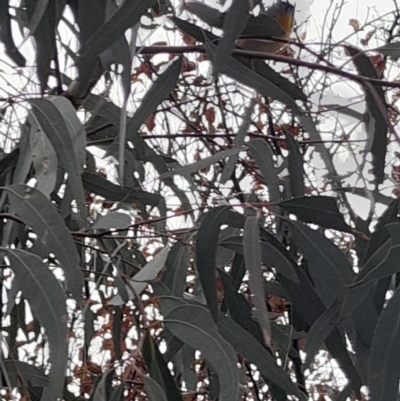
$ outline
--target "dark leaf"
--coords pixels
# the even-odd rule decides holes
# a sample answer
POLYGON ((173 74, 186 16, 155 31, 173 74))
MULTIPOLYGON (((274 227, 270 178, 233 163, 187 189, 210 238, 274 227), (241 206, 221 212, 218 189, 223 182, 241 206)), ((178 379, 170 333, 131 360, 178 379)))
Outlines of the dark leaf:
POLYGON ((351 232, 351 227, 345 222, 343 217, 338 208, 336 199, 325 196, 307 196, 286 200, 281 202, 280 205, 288 213, 296 215, 299 219, 306 223, 316 224, 321 226, 321 227, 333 229, 341 231, 351 232))
MULTIPOLYGON (((384 176, 385 160, 387 148, 387 140, 388 124, 389 118, 385 96, 382 86, 373 83, 363 86, 365 92, 367 107, 365 121, 368 136, 372 144, 370 148, 372 155, 372 164, 376 187, 383 182, 384 176)), ((379 79, 377 72, 370 59, 364 52, 352 46, 347 45, 345 48, 349 55, 352 56, 352 60, 359 74, 368 78, 379 79)))
POLYGON ((307 369, 311 363, 314 357, 326 339, 332 331, 339 323, 341 319, 340 314, 340 305, 338 301, 334 301, 334 303, 321 315, 319 317, 311 327, 307 334, 306 344, 304 350, 307 355, 306 359, 304 363, 304 369, 307 369))
POLYGON ((299 392, 297 388, 283 369, 277 365, 275 360, 271 353, 246 331, 231 319, 223 315, 220 315, 218 323, 218 329, 222 337, 232 345, 238 353, 242 355, 251 363, 256 365, 265 380, 273 383, 289 394, 299 395, 299 392))
POLYGON ((48 340, 50 351, 49 361, 51 365, 48 384, 43 390, 42 400, 56 400, 61 393, 64 383, 64 378, 67 361, 67 332, 66 321, 67 317, 66 304, 66 299, 59 283, 49 269, 38 256, 21 250, 12 250, 1 248, 1 252, 4 252, 9 260, 10 266, 21 289, 23 297, 28 301, 33 314, 39 321, 45 330, 48 340))
POLYGON ((375 331, 371 351, 369 370, 370 373, 369 388, 371 392, 371 398, 375 401, 380 401, 395 400, 398 394, 400 367, 400 361, 398 357, 400 350, 400 344, 399 340, 400 334, 400 316, 399 312, 400 304, 400 290, 397 289, 380 316, 375 331))
POLYGON ((290 181, 291 196, 295 197, 299 197, 304 196, 304 173, 303 158, 299 148, 298 144, 289 133, 285 131, 286 142, 289 152, 288 158, 289 162, 288 166, 290 181))
POLYGON ((6 188, 9 194, 10 201, 16 214, 36 233, 38 237, 37 241, 41 246, 45 254, 53 253, 59 261, 66 278, 68 291, 72 294, 80 305, 82 301, 83 276, 80 267, 80 259, 75 244, 69 231, 61 217, 49 200, 40 192, 30 187, 20 184, 15 184, 6 188))
POLYGON ((131 188, 123 187, 116 185, 97 174, 86 172, 82 174, 83 185, 88 191, 105 198, 107 200, 128 203, 138 202, 144 205, 148 205, 154 207, 156 207, 165 200, 159 195, 131 188))
POLYGON ((222 29, 224 21, 225 15, 224 13, 221 13, 215 8, 210 7, 202 3, 198 2, 187 2, 186 5, 190 11, 202 20, 212 27, 222 29))
POLYGON ((71 133, 70 124, 64 114, 69 110, 70 102, 63 98, 64 105, 61 107, 50 98, 46 99, 41 99, 31 99, 30 102, 32 109, 31 113, 47 136, 56 151, 62 165, 66 170, 68 174, 68 180, 70 181, 74 197, 76 199, 80 213, 84 218, 86 215, 86 207, 84 199, 84 194, 82 182, 80 174, 83 168, 83 159, 81 166, 79 162, 80 157, 75 146, 76 138, 71 137, 71 133))
POLYGON ((256 312, 257 320, 262 330, 264 339, 266 345, 271 346, 271 329, 265 300, 265 296, 263 284, 263 273, 261 267, 261 251, 259 231, 259 218, 256 216, 249 216, 246 220, 244 229, 243 244, 244 256, 246 267, 249 273, 249 286, 251 291, 256 312))
POLYGON ((210 313, 208 309, 200 305, 181 305, 177 304, 164 318, 164 322, 167 328, 177 337, 186 344, 200 351, 205 358, 211 365, 219 380, 219 401, 230 401, 238 399, 239 391, 239 372, 237 366, 237 359, 236 354, 232 346, 221 337, 210 313))
POLYGON ((240 0, 233 0, 229 9, 224 19, 223 28, 224 33, 222 38, 219 42, 215 56, 212 60, 214 76, 217 76, 230 55, 231 55, 232 51, 235 46, 235 42, 246 25, 250 9, 249 2, 240 0))
POLYGON ((352 282, 354 275, 351 264, 339 248, 319 232, 299 223, 293 222, 288 222, 294 240, 296 244, 302 252, 307 262, 308 270, 313 280, 316 291, 327 307, 337 298, 344 295, 346 286, 352 282))
POLYGON ((229 207, 225 206, 220 206, 209 211, 203 218, 197 234, 196 245, 196 264, 199 277, 207 303, 215 320, 217 319, 218 313, 217 284, 216 277, 216 267, 215 263, 218 243, 218 239, 221 225, 227 222, 229 207))

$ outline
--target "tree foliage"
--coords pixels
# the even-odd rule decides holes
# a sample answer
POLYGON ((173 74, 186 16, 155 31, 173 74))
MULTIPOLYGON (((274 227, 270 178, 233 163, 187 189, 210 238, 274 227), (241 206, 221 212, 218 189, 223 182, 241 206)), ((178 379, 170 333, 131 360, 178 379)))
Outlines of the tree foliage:
POLYGON ((400 251, 398 123, 398 67, 400 10, 395 8, 381 18, 350 22, 353 32, 345 41, 332 39, 345 2, 328 9, 321 43, 306 43, 302 24, 297 24, 291 45, 276 55, 239 50, 235 45, 238 36, 255 32, 269 39, 279 35, 279 24, 240 1, 213 7, 203 4, 148 0, 27 0, 0 2, 0 37, 6 57, 0 77, 9 84, 1 89, 0 221, 1 289, 1 399, 42 400, 145 400, 156 401, 221 400, 355 399, 392 400, 398 396, 400 327, 399 263, 400 251))

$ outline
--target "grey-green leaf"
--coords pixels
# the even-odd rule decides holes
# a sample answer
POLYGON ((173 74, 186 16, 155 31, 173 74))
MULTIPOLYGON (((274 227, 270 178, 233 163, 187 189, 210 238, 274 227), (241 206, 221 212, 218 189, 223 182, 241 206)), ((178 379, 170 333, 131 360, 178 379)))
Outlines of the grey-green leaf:
POLYGON ((17 184, 7 187, 11 204, 14 209, 16 214, 36 233, 38 237, 37 241, 47 254, 53 253, 59 261, 66 278, 68 291, 74 296, 78 303, 82 302, 83 277, 80 267, 80 259, 71 235, 63 220, 55 208, 51 203, 40 191, 22 184, 17 184))
POLYGON ((49 381, 42 394, 41 401, 54 400, 61 394, 64 383, 65 371, 67 363, 67 328, 66 323, 67 319, 66 300, 64 293, 59 283, 49 269, 38 256, 25 251, 0 248, 1 252, 5 253, 10 263, 10 266, 21 289, 23 297, 28 301, 34 317, 36 317, 45 330, 49 345, 50 352, 49 361, 51 366, 49 374, 49 381))
POLYGON ((92 230, 105 229, 105 230, 114 229, 123 229, 128 228, 131 223, 131 219, 129 215, 124 213, 116 212, 111 212, 104 216, 101 216, 95 221, 91 227, 92 230))
POLYGON ((239 394, 239 371, 237 367, 237 359, 236 354, 232 346, 221 337, 210 313, 207 308, 199 305, 182 305, 176 307, 169 313, 165 317, 164 321, 166 326, 172 333, 175 336, 185 343, 200 351, 210 364, 217 375, 219 379, 219 401, 237 401, 239 394))

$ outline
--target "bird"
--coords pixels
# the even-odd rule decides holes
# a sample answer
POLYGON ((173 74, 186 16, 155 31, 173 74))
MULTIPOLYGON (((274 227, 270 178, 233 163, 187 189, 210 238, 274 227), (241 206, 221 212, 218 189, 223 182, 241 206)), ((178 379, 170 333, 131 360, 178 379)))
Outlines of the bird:
POLYGON ((277 0, 274 4, 267 9, 264 13, 254 19, 255 20, 261 18, 265 15, 275 20, 282 29, 282 33, 276 38, 280 41, 275 41, 258 35, 254 32, 248 35, 244 35, 237 39, 236 44, 239 48, 246 50, 269 53, 277 53, 285 48, 292 32, 294 24, 294 20, 295 6, 287 1, 277 0))

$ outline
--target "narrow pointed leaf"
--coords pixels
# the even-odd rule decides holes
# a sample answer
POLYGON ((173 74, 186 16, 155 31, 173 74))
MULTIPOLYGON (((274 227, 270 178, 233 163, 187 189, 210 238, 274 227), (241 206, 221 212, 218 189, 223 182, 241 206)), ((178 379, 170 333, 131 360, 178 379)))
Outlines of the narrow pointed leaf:
POLYGON ((238 399, 239 391, 239 371, 237 367, 237 359, 236 354, 232 346, 221 337, 210 313, 208 309, 199 305, 182 305, 176 307, 164 317, 164 322, 167 328, 178 338, 195 349, 199 350, 207 361, 211 364, 212 368, 218 376, 219 382, 219 401, 232 401, 238 399))
POLYGON ((351 228, 344 220, 343 216, 340 212, 338 208, 336 199, 324 196, 307 196, 286 200, 280 203, 280 206, 289 213, 293 214, 306 223, 310 223, 320 225, 321 227, 350 232, 351 228))
POLYGON ((4 252, 9 260, 10 266, 21 289, 23 297, 28 301, 34 317, 36 318, 44 329, 48 340, 50 352, 49 361, 51 366, 49 374, 49 380, 48 385, 44 388, 41 401, 54 400, 62 393, 62 389, 64 384, 67 361, 67 330, 66 323, 67 319, 66 300, 64 293, 59 283, 49 269, 38 256, 22 250, 12 250, 1 248, 0 252, 4 252))
POLYGON ((371 399, 375 401, 384 401, 396 399, 398 395, 400 367, 400 360, 398 356, 400 352, 400 316, 399 312, 400 306, 400 290, 397 289, 380 316, 375 331, 371 351, 369 370, 370 372, 369 388, 371 392, 371 399))
POLYGON ((161 179, 169 177, 173 175, 181 175, 190 174, 196 172, 213 164, 227 157, 233 156, 238 154, 243 149, 239 148, 233 148, 231 149, 225 150, 217 153, 209 157, 202 159, 199 161, 189 165, 185 166, 179 167, 164 174, 160 177, 161 179))
POLYGON ((264 379, 273 383, 289 394, 299 395, 299 392, 297 388, 283 369, 277 365, 275 359, 268 350, 264 347, 249 333, 227 316, 224 315, 219 317, 218 328, 221 335, 227 341, 234 347, 236 351, 244 357, 251 363, 256 365, 264 379))
POLYGON ((68 173, 68 179, 70 182, 74 197, 78 205, 79 210, 82 216, 86 217, 86 209, 84 192, 80 173, 82 168, 79 164, 73 138, 71 138, 67 123, 59 107, 50 100, 51 99, 31 99, 30 102, 32 109, 31 113, 47 136, 56 151, 61 163, 68 173))
POLYGON ((264 280, 261 267, 261 250, 259 232, 259 220, 257 216, 249 216, 246 220, 244 230, 243 244, 244 256, 246 267, 249 272, 249 284, 253 297, 253 302, 256 308, 257 318, 263 333, 264 340, 266 345, 271 346, 271 329, 268 315, 268 311, 266 306, 264 288, 263 284, 264 280))
POLYGON ((289 172, 290 180, 291 195, 294 197, 304 196, 305 189, 304 184, 304 171, 303 158, 299 148, 298 143, 294 139, 289 133, 285 131, 286 142, 289 152, 288 158, 289 162, 288 168, 289 172))
POLYGON ((83 277, 80 267, 80 259, 75 244, 69 231, 60 215, 48 199, 42 193, 37 190, 22 184, 15 184, 6 188, 9 194, 10 201, 16 213, 38 236, 37 242, 42 246, 45 254, 53 253, 59 261, 66 278, 68 291, 74 296, 78 303, 82 302, 83 277))
POLYGON ((229 215, 229 207, 225 206, 221 206, 213 209, 206 214, 203 218, 197 234, 196 245, 196 264, 199 277, 208 306, 215 320, 217 320, 218 312, 217 286, 216 273, 216 267, 215 263, 218 244, 218 238, 220 230, 220 226, 225 223, 229 215))

